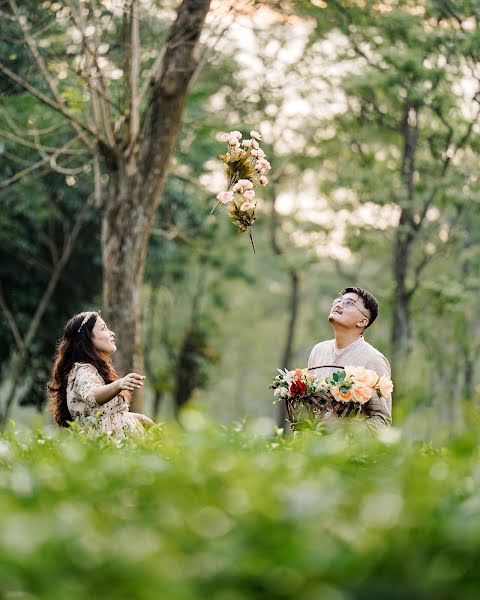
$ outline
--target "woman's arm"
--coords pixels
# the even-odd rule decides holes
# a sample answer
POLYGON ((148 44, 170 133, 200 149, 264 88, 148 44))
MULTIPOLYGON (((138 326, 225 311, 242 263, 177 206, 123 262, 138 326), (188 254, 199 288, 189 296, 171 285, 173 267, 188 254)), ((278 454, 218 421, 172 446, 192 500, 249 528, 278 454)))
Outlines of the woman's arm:
POLYGON ((142 425, 148 428, 154 426, 155 424, 152 420, 145 415, 138 413, 131 412, 130 414, 134 416, 142 425))
POLYGON ((133 391, 142 387, 144 382, 145 377, 135 373, 131 373, 111 383, 94 388, 93 392, 96 402, 101 406, 119 394, 123 390, 133 391))

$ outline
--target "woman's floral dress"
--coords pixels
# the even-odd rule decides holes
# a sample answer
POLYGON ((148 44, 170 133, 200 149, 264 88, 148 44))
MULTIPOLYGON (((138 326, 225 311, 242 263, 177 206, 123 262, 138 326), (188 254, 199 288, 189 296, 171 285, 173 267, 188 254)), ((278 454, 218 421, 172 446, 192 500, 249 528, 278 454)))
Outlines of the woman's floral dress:
POLYGON ((91 427, 99 433, 107 433, 119 437, 125 437, 128 432, 143 433, 144 429, 137 419, 129 410, 129 402, 122 395, 118 395, 102 405, 96 402, 93 391, 97 387, 105 385, 105 382, 95 367, 88 363, 75 363, 68 377, 67 388, 67 405, 73 420, 83 427, 91 427))

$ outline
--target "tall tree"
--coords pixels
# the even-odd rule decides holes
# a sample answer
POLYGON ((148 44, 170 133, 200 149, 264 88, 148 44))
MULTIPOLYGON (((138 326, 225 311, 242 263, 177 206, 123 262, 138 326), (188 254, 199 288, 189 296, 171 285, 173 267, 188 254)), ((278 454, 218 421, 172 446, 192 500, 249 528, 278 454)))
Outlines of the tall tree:
MULTIPOLYGON (((32 68, 43 77, 43 83, 37 86, 31 83, 27 72, 17 71, 13 65, 0 62, 0 72, 42 104, 61 115, 74 133, 68 145, 81 144, 86 147, 96 168, 95 189, 98 203, 102 211, 102 253, 104 314, 111 327, 117 331, 120 350, 116 359, 118 370, 123 373, 141 366, 140 307, 139 295, 144 272, 147 247, 155 212, 161 197, 168 165, 177 137, 187 91, 201 59, 199 41, 211 0, 183 0, 180 5, 172 1, 167 8, 177 12, 167 36, 163 24, 164 12, 154 3, 148 6, 134 0, 113 4, 90 2, 43 3, 40 7, 28 2, 19 6, 15 0, 8 0, 9 11, 1 16, 15 23, 32 58, 32 68), (151 35, 157 34, 158 40, 154 55, 143 56, 141 50, 141 26, 151 35), (50 33, 45 43, 39 43, 39 29, 50 26, 50 33), (101 180, 108 181, 107 193, 101 198, 101 180), (118 77, 122 77, 123 87, 118 84, 118 77)), ((58 159, 66 148, 57 148, 46 160, 58 159)))
POLYGON ((315 9, 307 2, 301 3, 303 11, 316 18, 322 40, 328 26, 332 31, 329 47, 323 47, 312 39, 324 61, 336 63, 336 78, 342 80, 344 111, 334 121, 335 135, 324 147, 325 160, 334 153, 338 156, 326 177, 329 181, 325 188, 344 205, 351 206, 370 202, 373 218, 386 205, 398 215, 394 228, 392 271, 394 286, 391 340, 394 369, 401 372, 410 348, 412 301, 421 284, 425 269, 437 253, 430 250, 429 241, 434 229, 437 238, 446 221, 454 224, 467 205, 462 197, 464 184, 473 174, 474 163, 468 158, 477 152, 474 132, 480 117, 480 77, 478 73, 478 16, 469 2, 401 1, 382 3, 370 1, 363 3, 332 0, 315 9), (430 219, 436 209, 443 216, 439 220, 430 219))

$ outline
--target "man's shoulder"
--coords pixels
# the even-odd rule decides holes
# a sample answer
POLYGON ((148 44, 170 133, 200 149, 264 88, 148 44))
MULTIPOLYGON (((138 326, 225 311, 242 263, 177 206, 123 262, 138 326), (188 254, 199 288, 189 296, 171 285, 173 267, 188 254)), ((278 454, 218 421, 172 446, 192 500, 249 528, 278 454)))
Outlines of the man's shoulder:
POLYGON ((369 357, 372 361, 378 361, 385 362, 389 366, 389 362, 385 355, 376 348, 371 344, 368 342, 364 340, 364 345, 369 357))

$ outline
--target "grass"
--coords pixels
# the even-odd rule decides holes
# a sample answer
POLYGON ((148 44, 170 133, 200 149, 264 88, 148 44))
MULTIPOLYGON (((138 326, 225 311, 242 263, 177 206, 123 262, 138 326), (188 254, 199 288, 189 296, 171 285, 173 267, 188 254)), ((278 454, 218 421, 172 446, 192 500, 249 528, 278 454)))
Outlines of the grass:
POLYGON ((380 440, 343 429, 325 433, 305 432, 295 437, 257 434, 261 427, 238 424, 228 429, 211 423, 192 410, 184 418, 185 428, 158 426, 144 438, 116 442, 105 437, 92 438, 84 432, 47 429, 36 431, 9 429, 0 436, 0 598, 33 600, 121 599, 214 600, 286 599, 316 600, 448 598, 477 600, 480 581, 478 566, 480 555, 480 427, 475 427, 441 447, 405 442, 399 430, 392 430, 380 440))

